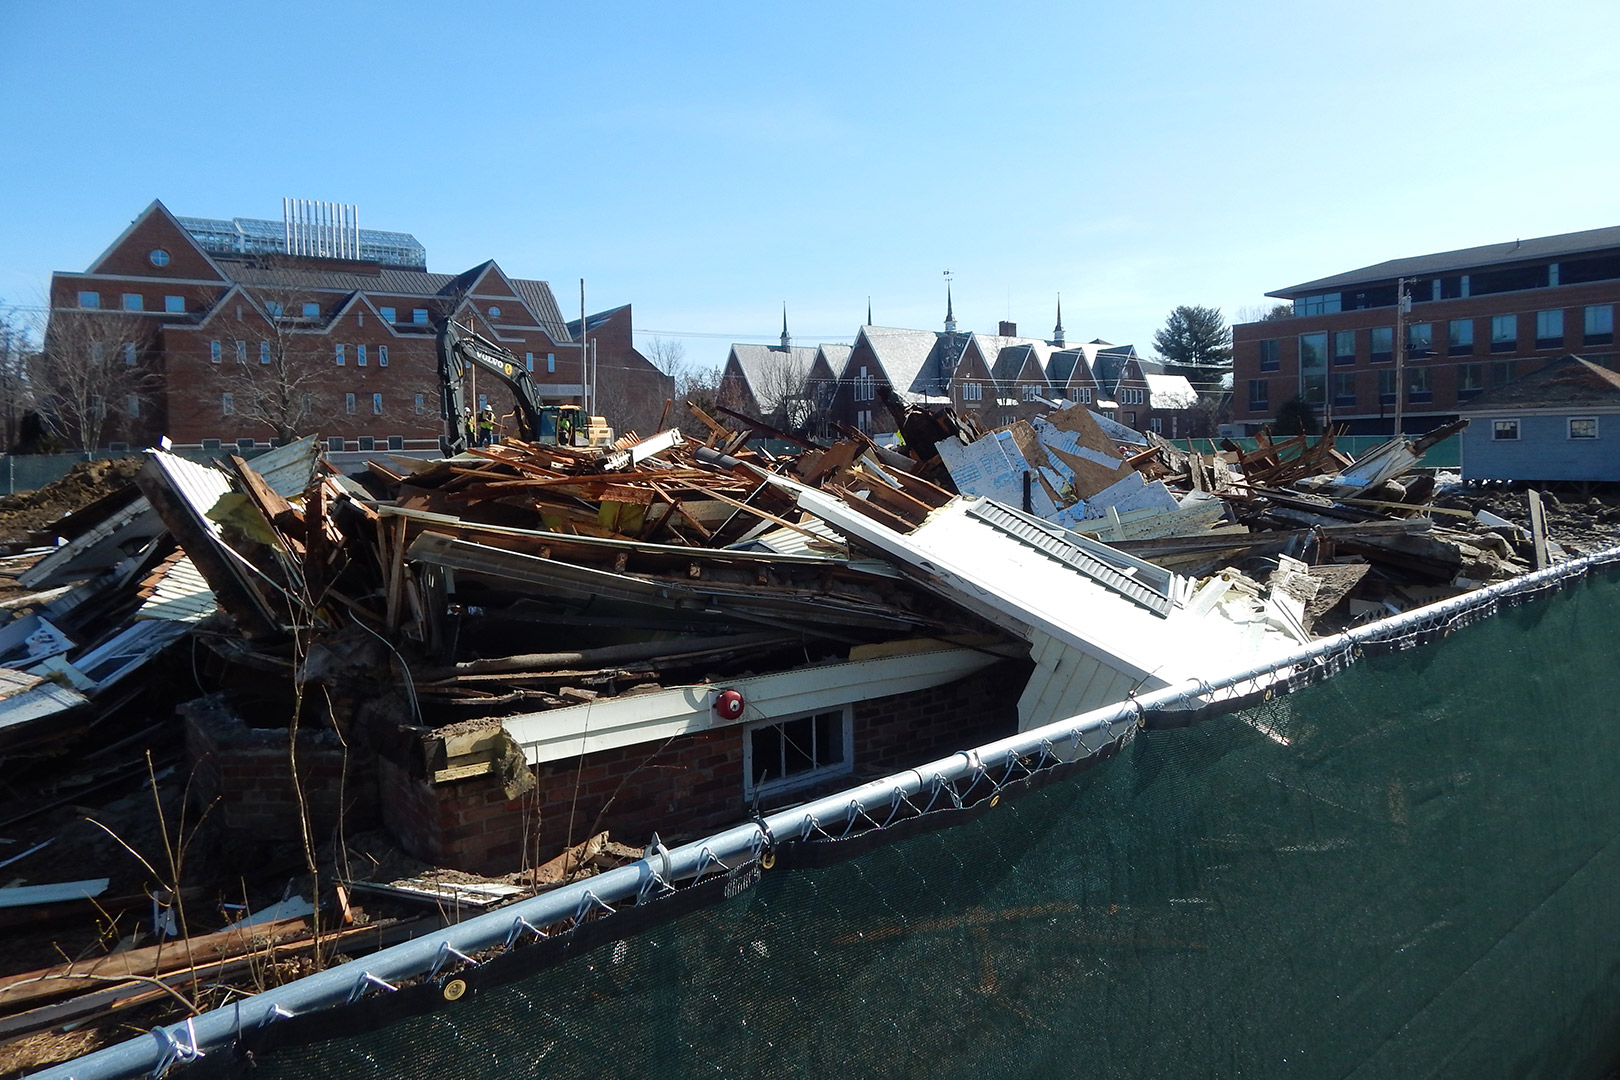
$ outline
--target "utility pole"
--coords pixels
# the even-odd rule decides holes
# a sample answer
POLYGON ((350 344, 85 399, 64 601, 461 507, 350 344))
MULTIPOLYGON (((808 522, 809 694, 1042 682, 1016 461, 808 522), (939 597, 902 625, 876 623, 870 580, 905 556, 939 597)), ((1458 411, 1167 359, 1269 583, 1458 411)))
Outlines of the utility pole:
POLYGON ((586 317, 585 280, 580 278, 580 313, 581 333, 580 337, 581 379, 581 403, 587 418, 591 413, 591 403, 588 396, 589 376, 588 347, 588 331, 586 317))
POLYGON ((1403 397, 1406 350, 1406 317, 1410 312, 1411 298, 1408 290, 1409 280, 1403 277, 1398 280, 1394 350, 1395 354, 1395 390, 1393 436, 1403 435, 1404 417, 1403 397))

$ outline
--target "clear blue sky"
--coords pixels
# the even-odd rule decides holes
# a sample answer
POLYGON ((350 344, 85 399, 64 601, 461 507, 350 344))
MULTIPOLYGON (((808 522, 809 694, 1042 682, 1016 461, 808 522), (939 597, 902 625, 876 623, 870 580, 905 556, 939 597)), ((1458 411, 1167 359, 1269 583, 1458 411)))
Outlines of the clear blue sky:
POLYGON ((179 215, 278 217, 283 195, 359 204, 363 226, 414 232, 436 271, 456 272, 492 256, 511 274, 548 279, 569 312, 584 276, 591 310, 633 301, 639 330, 683 338, 689 362, 720 364, 729 340, 774 340, 785 300, 796 344, 852 339, 870 297, 878 324, 937 328, 943 315, 943 269, 953 270, 958 321, 982 331, 1009 317, 1028 335, 1049 335, 1060 291, 1069 338, 1149 344, 1174 305, 1257 306, 1267 290, 1393 257, 1620 223, 1620 4, 1605 2, 1114 3, 1012 4, 513 3, 95 2, 0 0, 0 301, 37 306, 52 269, 83 269, 154 196, 179 215))

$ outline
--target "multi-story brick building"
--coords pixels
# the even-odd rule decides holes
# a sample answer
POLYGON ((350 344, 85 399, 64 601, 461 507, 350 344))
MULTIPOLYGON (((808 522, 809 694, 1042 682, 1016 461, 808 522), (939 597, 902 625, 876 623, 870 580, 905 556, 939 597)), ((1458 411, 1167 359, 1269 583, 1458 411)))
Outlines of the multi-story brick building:
MULTIPOLYGON (((282 222, 177 218, 156 200, 84 271, 53 274, 46 363, 68 364, 115 357, 125 367, 144 374, 140 392, 114 393, 97 405, 106 411, 105 443, 139 445, 165 435, 180 446, 253 448, 297 434, 319 433, 332 449, 431 449, 442 433, 436 331, 444 319, 453 317, 521 357, 545 398, 584 405, 592 382, 609 372, 613 401, 627 411, 667 397, 669 380, 632 347, 628 304, 593 317, 594 348, 582 347, 579 323, 567 324, 547 282, 510 277, 492 260, 455 275, 427 272, 425 249, 409 234, 362 230, 344 208, 333 207, 319 217, 290 208, 282 222)), ((503 414, 511 408, 509 392, 487 376, 474 391, 503 414)))
POLYGON ((1281 405, 1299 396, 1320 418, 1353 434, 1389 434, 1394 431, 1399 368, 1401 425, 1408 433, 1425 431, 1456 418, 1459 406, 1487 390, 1502 386, 1572 352, 1604 366, 1614 367, 1614 312, 1620 300, 1620 226, 1394 260, 1277 290, 1267 295, 1292 301, 1292 316, 1233 326, 1234 370, 1233 419, 1251 433, 1275 417, 1281 405), (1403 288, 1411 303, 1398 302, 1403 288))

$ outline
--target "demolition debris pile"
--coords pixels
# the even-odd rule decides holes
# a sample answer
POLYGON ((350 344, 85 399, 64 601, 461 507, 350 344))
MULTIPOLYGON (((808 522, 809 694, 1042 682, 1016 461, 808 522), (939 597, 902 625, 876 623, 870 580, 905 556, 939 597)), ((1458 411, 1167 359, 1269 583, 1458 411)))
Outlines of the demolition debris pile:
MULTIPOLYGON (((1072 406, 983 435, 945 408, 898 412, 901 447, 888 449, 855 432, 822 446, 743 418, 740 430, 698 413, 709 435, 701 444, 670 430, 600 448, 509 443, 432 461, 380 456, 354 477, 330 468, 309 438, 253 459, 204 464, 149 450, 135 484, 110 493, 0 561, 18 585, 0 620, 0 747, 9 755, 57 755, 100 730, 104 749, 158 739, 200 812, 260 844, 279 829, 322 881, 342 883, 258 912, 261 922, 224 923, 166 945, 186 895, 195 919, 231 891, 215 882, 150 882, 118 910, 138 913, 95 940, 158 943, 0 981, 0 1039, 166 996, 281 958, 303 971, 322 948, 353 954, 640 854, 590 827, 545 850, 526 836, 495 878, 414 867, 355 869, 342 828, 401 826, 364 808, 394 776, 442 786, 485 777, 512 799, 557 775, 539 770, 610 734, 582 731, 570 750, 531 751, 513 741, 510 717, 567 718, 590 703, 647 701, 646 725, 682 693, 705 715, 728 680, 817 672, 836 664, 899 662, 928 648, 1023 661, 1037 672, 1020 703, 1022 726, 1084 707, 1049 676, 1079 643, 1111 663, 1097 687, 1138 684, 1162 625, 1166 643, 1218 636, 1284 644, 1502 580, 1563 557, 1533 492, 1525 525, 1469 506, 1421 469, 1422 452, 1453 429, 1392 441, 1352 462, 1322 440, 1261 438, 1258 448, 1189 452, 1072 406), (290 817, 229 775, 204 782, 210 753, 253 743, 316 770, 334 760, 330 792, 303 776, 290 817), (179 758, 170 726, 118 727, 149 693, 153 670, 185 640, 191 676, 211 693, 187 705, 186 757, 179 758), (1024 558, 1062 588, 1097 589, 1099 597, 992 595, 993 572, 1024 558), (797 442, 799 452, 775 457, 757 439, 797 442), (368 891, 379 913, 365 913, 352 898, 368 891), (387 905, 431 904, 429 917, 387 905)), ((18 926, 66 916, 90 921, 109 880, 39 881, 21 852, 0 904, 18 926)), ((740 809, 729 788, 683 820, 637 820, 634 841, 740 809)), ((656 735, 612 733, 618 747, 679 730, 679 710, 656 735)), ((147 767, 113 777, 140 783, 147 767)))

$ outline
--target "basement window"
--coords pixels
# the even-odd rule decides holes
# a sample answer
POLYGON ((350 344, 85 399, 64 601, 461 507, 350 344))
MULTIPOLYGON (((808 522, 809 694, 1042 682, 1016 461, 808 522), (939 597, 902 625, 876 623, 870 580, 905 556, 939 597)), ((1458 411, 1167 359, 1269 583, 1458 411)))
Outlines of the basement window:
POLYGON ((852 773, 853 751, 853 734, 850 711, 847 707, 781 720, 754 724, 746 728, 744 742, 745 798, 772 795, 793 790, 827 778, 852 773))

